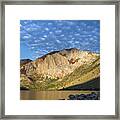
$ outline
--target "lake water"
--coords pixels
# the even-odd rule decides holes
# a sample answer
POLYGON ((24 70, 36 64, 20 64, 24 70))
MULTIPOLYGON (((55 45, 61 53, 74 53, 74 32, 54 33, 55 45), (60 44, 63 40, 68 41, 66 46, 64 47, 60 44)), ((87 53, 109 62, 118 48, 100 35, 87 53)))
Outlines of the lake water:
POLYGON ((20 99, 23 100, 55 100, 64 99, 68 99, 68 96, 71 94, 90 94, 91 92, 95 92, 93 91, 33 91, 21 90, 20 93, 20 99))

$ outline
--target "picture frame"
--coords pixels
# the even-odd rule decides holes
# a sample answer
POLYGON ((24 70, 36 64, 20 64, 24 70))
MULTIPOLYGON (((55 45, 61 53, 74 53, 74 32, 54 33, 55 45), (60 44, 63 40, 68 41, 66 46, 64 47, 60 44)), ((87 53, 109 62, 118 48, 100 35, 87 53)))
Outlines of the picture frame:
MULTIPOLYGON (((1 72, 0 77, 1 78, 0 85, 1 89, 0 90, 0 118, 3 119, 112 119, 119 120, 120 118, 120 113, 119 108, 120 110, 119 100, 120 102, 119 95, 119 74, 119 51, 119 29, 120 25, 119 23, 120 5, 120 1, 116 0, 80 0, 76 1, 72 0, 67 1, 56 1, 58 0, 43 1, 39 0, 41 1, 1 1, 1 38, 0 44, 1 48, 1 53, 0 60, 1 64, 0 69, 1 72), (115 5, 115 115, 6 115, 5 112, 5 99, 6 101, 5 94, 5 57, 5 5, 115 5)), ((13 109, 12 107, 11 109, 13 109)))

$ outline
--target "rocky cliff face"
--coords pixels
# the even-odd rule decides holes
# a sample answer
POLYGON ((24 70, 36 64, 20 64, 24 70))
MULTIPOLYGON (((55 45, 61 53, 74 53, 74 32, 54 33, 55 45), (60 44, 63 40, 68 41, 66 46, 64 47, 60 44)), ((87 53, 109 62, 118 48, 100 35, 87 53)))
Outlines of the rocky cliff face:
MULTIPOLYGON (((26 81, 38 82, 40 87, 40 89, 48 89, 47 83, 48 84, 54 83, 52 84, 58 86, 60 86, 57 84, 61 83, 66 80, 67 82, 65 86, 65 82, 63 86, 63 87, 67 87, 72 84, 68 82, 72 80, 70 79, 74 76, 76 76, 78 78, 77 76, 81 77, 79 72, 85 69, 89 69, 91 67, 89 66, 95 63, 93 62, 97 61, 97 64, 99 64, 99 60, 100 58, 99 54, 93 53, 86 51, 81 51, 75 48, 71 48, 73 49, 66 49, 59 51, 55 51, 48 54, 42 57, 37 59, 34 61, 29 61, 28 63, 21 65, 21 74, 23 77, 23 73, 29 80, 26 81), (74 72, 75 75, 71 76, 74 72), (78 70, 78 72, 75 71, 78 70), (85 67, 87 66, 88 68, 85 67), (47 87, 45 87, 46 85, 47 87), (69 78, 69 81, 68 80, 69 78), (62 82, 59 82, 60 81, 62 82)), ((95 76, 93 77, 98 77, 99 75, 99 68, 98 66, 98 71, 95 76)), ((59 89, 63 88, 62 87, 62 84, 61 87, 57 87, 59 89)), ((88 78, 86 78, 90 80, 92 77, 88 78)), ((51 87, 54 89, 56 87, 51 87)), ((76 78, 74 78, 74 81, 75 81, 76 78)), ((77 84, 79 83, 77 82, 75 82, 77 84)), ((23 78, 22 76, 21 78, 23 78)))

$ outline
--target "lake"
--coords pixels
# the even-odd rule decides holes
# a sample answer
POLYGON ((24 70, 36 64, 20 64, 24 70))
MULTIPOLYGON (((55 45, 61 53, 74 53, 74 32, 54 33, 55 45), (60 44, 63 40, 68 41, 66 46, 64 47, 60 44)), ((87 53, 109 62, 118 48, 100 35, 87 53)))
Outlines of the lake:
POLYGON ((23 100, 55 100, 64 99, 68 99, 68 96, 71 94, 90 94, 91 92, 95 92, 93 91, 64 91, 66 90, 62 91, 35 91, 21 90, 20 93, 20 99, 23 100))

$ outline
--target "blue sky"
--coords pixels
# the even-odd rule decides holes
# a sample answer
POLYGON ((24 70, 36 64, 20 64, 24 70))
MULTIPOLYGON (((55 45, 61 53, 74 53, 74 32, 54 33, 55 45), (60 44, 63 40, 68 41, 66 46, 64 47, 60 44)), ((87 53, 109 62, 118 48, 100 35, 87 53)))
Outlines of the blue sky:
POLYGON ((53 51, 72 48, 77 48, 82 50, 86 50, 98 53, 100 53, 100 21, 98 20, 20 20, 20 58, 23 59, 31 59, 33 60, 46 54, 53 51))

